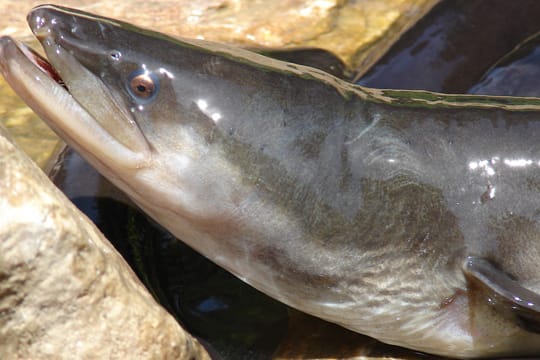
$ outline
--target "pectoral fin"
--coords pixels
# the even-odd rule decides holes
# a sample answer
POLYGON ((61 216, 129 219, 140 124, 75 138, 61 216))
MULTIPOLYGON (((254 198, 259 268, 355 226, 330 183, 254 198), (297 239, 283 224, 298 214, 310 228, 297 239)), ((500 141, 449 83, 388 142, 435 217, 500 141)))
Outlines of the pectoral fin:
POLYGON ((464 270, 466 277, 476 285, 480 286, 485 292, 486 296, 486 300, 489 304, 508 312, 514 316, 519 325, 528 331, 536 332, 540 332, 540 294, 527 289, 489 261, 485 259, 477 257, 468 257, 464 270))

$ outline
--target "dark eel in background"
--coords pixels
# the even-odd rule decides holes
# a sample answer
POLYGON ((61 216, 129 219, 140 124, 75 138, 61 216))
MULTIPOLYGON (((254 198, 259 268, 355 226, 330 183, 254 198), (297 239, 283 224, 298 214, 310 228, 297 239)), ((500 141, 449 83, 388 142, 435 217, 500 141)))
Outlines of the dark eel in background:
POLYGON ((539 354, 540 266, 540 143, 540 99, 444 95, 425 92, 367 89, 347 83, 318 70, 273 60, 242 50, 210 42, 174 39, 118 21, 60 7, 42 6, 29 13, 29 23, 44 47, 51 65, 8 37, 0 39, 0 70, 12 87, 63 138, 159 223, 204 255, 258 289, 291 306, 388 343, 442 355, 462 357, 539 354))
POLYGON ((540 33, 536 33, 518 46, 492 66, 489 70, 483 77, 480 82, 471 88, 468 93, 475 94, 502 95, 540 97, 540 89, 539 85, 540 75, 540 33))
POLYGON ((540 2, 533 0, 508 1, 504 0, 443 0, 394 44, 375 66, 365 73, 360 69, 361 78, 357 83, 366 87, 401 89, 413 89, 462 94, 467 92, 494 63, 507 54, 519 43, 540 30, 540 25, 537 20, 540 15, 540 2))

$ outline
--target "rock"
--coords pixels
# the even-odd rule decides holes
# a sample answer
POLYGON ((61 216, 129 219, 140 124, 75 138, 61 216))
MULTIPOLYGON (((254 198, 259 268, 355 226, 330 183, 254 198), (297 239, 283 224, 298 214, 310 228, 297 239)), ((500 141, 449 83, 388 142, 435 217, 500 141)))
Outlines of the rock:
POLYGON ((198 342, 181 328, 172 316, 156 303, 121 257, 90 221, 75 208, 30 159, 9 140, 2 128, 0 137, 0 359, 7 359, 190 359, 209 359, 207 353, 198 342))
MULTIPOLYGON (((261 0, 151 0, 137 3, 115 0, 111 1, 70 0, 62 2, 63 6, 73 7, 134 23, 138 25, 173 35, 232 43, 245 46, 259 46, 272 47, 309 46, 322 48, 336 54, 352 69, 369 67, 378 59, 399 36, 432 8, 439 0, 336 0, 314 1, 282 0, 267 1, 261 0)), ((5 15, 2 21, 5 25, 0 24, 0 35, 8 35, 18 37, 31 37, 25 22, 27 12, 34 6, 43 2, 38 0, 25 0, 16 2, 0 3, 0 10, 5 15)))

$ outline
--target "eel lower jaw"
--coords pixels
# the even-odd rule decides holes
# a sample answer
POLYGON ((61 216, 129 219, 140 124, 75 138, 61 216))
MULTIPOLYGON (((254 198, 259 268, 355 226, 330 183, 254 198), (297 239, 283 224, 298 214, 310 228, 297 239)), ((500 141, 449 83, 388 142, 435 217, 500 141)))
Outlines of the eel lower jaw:
POLYGON ((108 130, 86 110, 68 90, 58 73, 50 63, 25 45, 6 36, 0 38, 0 72, 8 83, 27 104, 37 114, 62 138, 71 146, 89 158, 88 160, 96 166, 109 169, 116 169, 120 167, 128 171, 147 167, 151 161, 152 155, 150 146, 141 133, 138 141, 129 146, 119 140, 118 135, 108 130))

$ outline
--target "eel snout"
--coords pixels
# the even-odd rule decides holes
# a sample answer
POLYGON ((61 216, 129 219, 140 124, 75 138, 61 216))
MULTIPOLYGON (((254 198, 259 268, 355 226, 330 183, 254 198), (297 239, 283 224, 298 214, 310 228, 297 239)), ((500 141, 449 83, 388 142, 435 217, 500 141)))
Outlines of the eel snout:
MULTIPOLYGON (((42 56, 34 50, 26 45, 18 42, 8 36, 0 37, 0 58, 13 58, 13 52, 19 52, 26 56, 32 63, 44 73, 67 90, 64 82, 58 73, 50 63, 42 56)), ((0 69, 5 66, 3 62, 0 62, 0 69)))

